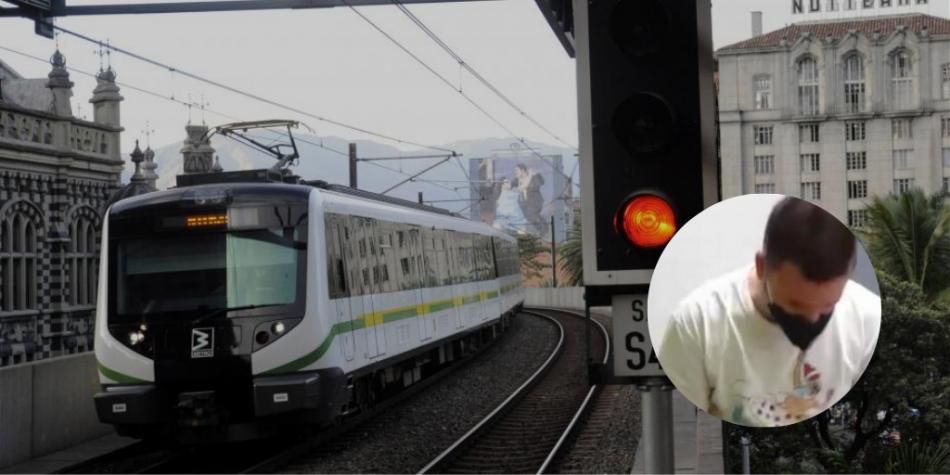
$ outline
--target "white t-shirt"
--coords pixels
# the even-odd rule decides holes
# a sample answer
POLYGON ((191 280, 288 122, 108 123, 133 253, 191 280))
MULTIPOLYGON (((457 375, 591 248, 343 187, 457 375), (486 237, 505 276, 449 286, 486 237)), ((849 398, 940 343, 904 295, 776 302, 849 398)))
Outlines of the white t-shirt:
POLYGON ((807 419, 825 410, 845 395, 858 380, 872 356, 879 334, 881 311, 880 298, 856 282, 849 281, 825 329, 804 353, 790 342, 778 325, 768 321, 754 308, 747 281, 750 268, 746 267, 710 281, 692 292, 674 310, 658 351, 660 363, 670 379, 682 394, 701 409, 730 422, 750 426, 781 426, 807 419))

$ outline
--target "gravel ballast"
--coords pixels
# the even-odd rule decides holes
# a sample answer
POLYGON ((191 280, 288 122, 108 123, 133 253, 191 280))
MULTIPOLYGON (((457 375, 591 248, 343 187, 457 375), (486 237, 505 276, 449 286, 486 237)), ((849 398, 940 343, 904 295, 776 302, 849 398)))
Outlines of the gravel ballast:
POLYGON ((481 355, 454 374, 370 421, 322 449, 278 470, 282 473, 416 473, 489 413, 529 377, 550 354, 557 342, 557 330, 551 323, 536 317, 522 314, 517 316, 504 336, 481 355))

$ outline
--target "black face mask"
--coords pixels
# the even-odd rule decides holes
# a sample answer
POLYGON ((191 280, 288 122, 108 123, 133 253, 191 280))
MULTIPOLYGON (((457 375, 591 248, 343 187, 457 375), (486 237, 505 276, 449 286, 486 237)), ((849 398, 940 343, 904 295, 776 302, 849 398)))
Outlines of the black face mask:
POLYGON ((812 323, 800 315, 788 312, 773 302, 767 283, 766 282, 765 287, 769 302, 768 307, 773 319, 780 327, 788 339, 796 346, 805 351, 810 345, 822 332, 830 320, 833 312, 825 314, 821 314, 816 322, 812 323))

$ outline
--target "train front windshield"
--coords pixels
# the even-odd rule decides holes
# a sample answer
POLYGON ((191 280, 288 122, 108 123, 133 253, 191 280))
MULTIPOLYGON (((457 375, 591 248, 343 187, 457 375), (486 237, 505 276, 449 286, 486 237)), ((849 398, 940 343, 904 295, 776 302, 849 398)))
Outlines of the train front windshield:
POLYGON ((252 306, 293 305, 298 299, 298 281, 300 265, 305 259, 305 244, 298 240, 294 228, 267 229, 191 234, 122 240, 116 243, 116 316, 134 318, 180 312, 189 312, 252 306))

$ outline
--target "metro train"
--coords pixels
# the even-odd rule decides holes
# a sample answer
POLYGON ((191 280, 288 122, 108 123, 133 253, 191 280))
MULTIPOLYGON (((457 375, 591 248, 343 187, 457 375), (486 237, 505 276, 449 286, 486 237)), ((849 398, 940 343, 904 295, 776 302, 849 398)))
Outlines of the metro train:
POLYGON ((181 187, 125 199, 110 207, 103 225, 94 347, 102 389, 94 398, 98 417, 124 435, 141 438, 173 438, 183 442, 240 440, 260 437, 291 424, 329 424, 350 413, 365 410, 387 394, 414 383, 500 333, 524 302, 516 239, 506 233, 435 208, 323 182, 227 182, 226 173, 217 173, 220 182, 181 187))

